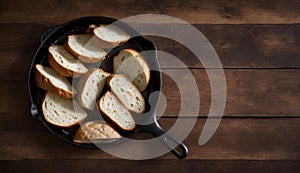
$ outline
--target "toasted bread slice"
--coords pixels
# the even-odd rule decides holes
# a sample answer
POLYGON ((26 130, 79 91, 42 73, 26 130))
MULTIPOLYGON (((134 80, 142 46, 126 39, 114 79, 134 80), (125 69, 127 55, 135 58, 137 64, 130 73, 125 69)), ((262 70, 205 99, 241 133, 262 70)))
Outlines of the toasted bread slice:
POLYGON ((114 73, 116 73, 125 74, 141 92, 145 90, 149 82, 150 78, 150 70, 147 64, 144 60, 142 56, 136 51, 132 49, 125 49, 121 51, 120 50, 119 54, 114 57, 113 62, 113 69, 114 73))
POLYGON ((78 77, 82 74, 86 73, 88 70, 81 62, 72 55, 61 45, 53 45, 49 47, 49 63, 51 67, 57 71, 60 75, 70 77, 78 77))
POLYGON ((103 115, 107 118, 114 124, 118 126, 120 128, 127 131, 130 130, 132 130, 136 127, 135 122, 131 114, 130 113, 122 103, 118 100, 116 96, 114 96, 111 92, 107 91, 105 94, 97 103, 98 108, 103 115))
POLYGON ((45 67, 40 64, 37 64, 35 67, 35 82, 37 85, 39 87, 55 95, 60 96, 67 99, 71 98, 76 94, 76 90, 75 90, 67 79, 67 78, 60 75, 53 69, 49 67, 45 67))
POLYGON ((91 121, 85 123, 80 126, 75 135, 73 141, 79 143, 108 143, 116 141, 121 138, 120 134, 114 129, 104 121, 91 121))
POLYGON ((78 93, 79 92, 77 96, 78 100, 82 107, 86 108, 90 110, 93 110, 96 104, 96 99, 98 98, 104 87, 106 82, 106 79, 110 74, 98 68, 92 68, 85 74, 80 78, 77 89, 78 89, 78 93))
POLYGON ((98 39, 96 39, 94 40, 96 44, 103 48, 112 48, 123 44, 129 40, 131 36, 120 28, 112 24, 109 25, 102 25, 98 27, 96 27, 93 31, 95 35, 98 39))
POLYGON ((43 101, 42 106, 42 110, 44 117, 46 121, 54 125, 62 127, 70 127, 77 124, 83 120, 87 117, 87 113, 83 110, 77 102, 70 99, 64 99, 58 96, 56 96, 50 93, 47 93, 43 101))
POLYGON ((95 63, 100 61, 104 59, 107 53, 101 48, 92 42, 91 40, 93 36, 92 34, 81 34, 77 35, 70 35, 68 36, 68 40, 65 45, 65 48, 76 57, 80 60, 86 63, 95 63))
POLYGON ((86 31, 87 34, 93 34, 93 30, 98 26, 96 24, 92 24, 90 25, 89 25, 88 29, 86 31))
POLYGON ((108 86, 111 90, 116 96, 125 106, 127 109, 135 112, 139 114, 143 113, 145 109, 145 101, 143 97, 139 91, 124 74, 116 74, 111 76, 110 76, 107 81, 108 86))

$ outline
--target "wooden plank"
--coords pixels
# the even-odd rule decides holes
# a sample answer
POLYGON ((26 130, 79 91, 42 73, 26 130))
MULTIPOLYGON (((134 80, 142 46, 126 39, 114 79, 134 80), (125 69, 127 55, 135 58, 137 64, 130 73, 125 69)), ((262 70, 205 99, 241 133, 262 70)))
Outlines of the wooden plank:
POLYGON ((0 167, 6 172, 20 172, 20 170, 27 172, 39 172, 50 173, 54 172, 58 173, 71 172, 77 173, 82 172, 99 172, 99 170, 104 173, 127 172, 132 172, 137 171, 141 173, 155 172, 171 172, 176 173, 201 171, 202 172, 208 172, 212 173, 227 172, 259 173, 268 172, 277 173, 296 172, 300 169, 298 161, 216 161, 194 160, 155 160, 139 161, 113 160, 23 160, 21 161, 4 161, 0 162, 0 167))
MULTIPOLYGON (((218 54, 224 68, 300 68, 300 53, 299 49, 300 45, 300 24, 295 25, 193 25, 207 37, 218 54)), ((16 65, 21 64, 28 66, 39 44, 39 35, 52 25, 38 24, 0 24, 0 34, 1 38, 0 45, 0 56, 10 58, 2 58, 0 71, 14 69, 14 71, 27 70, 26 68, 14 68, 16 65)), ((160 37, 148 37, 157 44, 158 50, 173 54, 189 68, 203 68, 202 64, 197 58, 189 49, 174 41, 160 37)), ((160 57, 160 63, 163 68, 182 68, 183 65, 173 64, 160 57)), ((167 27, 170 25, 157 25, 157 27, 167 27)))
MULTIPOLYGON (((268 69, 226 69, 224 71, 226 79, 227 90, 226 95, 226 105, 224 115, 229 117, 233 116, 244 117, 262 117, 260 116, 271 117, 281 116, 288 117, 299 117, 300 107, 299 108, 300 100, 300 86, 298 81, 300 81, 300 70, 268 69)), ((188 115, 199 106, 193 103, 198 96, 190 91, 193 86, 193 78, 188 77, 183 70, 177 69, 163 69, 164 76, 163 81, 163 93, 167 99, 167 106, 163 116, 173 116, 179 115, 181 104, 181 100, 185 99, 190 109, 183 113, 184 114, 188 115), (181 91, 176 85, 184 84, 181 91), (188 93, 185 95, 181 95, 181 92, 188 93)), ((208 115, 210 108, 212 91, 210 85, 210 80, 220 80, 218 76, 214 76, 210 79, 209 79, 205 70, 193 69, 191 71, 198 87, 200 98, 200 109, 199 116, 208 115)), ((164 104, 159 104, 159 112, 163 112, 164 108, 164 104)), ((215 90, 217 95, 223 94, 220 90, 215 90)), ((162 97, 161 103, 165 103, 162 97)))
MULTIPOLYGON (((198 146, 198 141, 205 119, 199 118, 193 129, 184 142, 189 147, 189 154, 186 160, 266 160, 300 160, 300 152, 299 154, 300 142, 299 140, 300 134, 299 128, 300 124, 300 118, 292 118, 256 119, 223 119, 218 129, 209 142, 202 146, 198 146)), ((2 115, 0 121, 1 125, 0 136, 0 160, 48 159, 49 160, 55 159, 59 160, 64 159, 76 160, 79 159, 98 160, 107 159, 118 160, 118 158, 112 156, 100 150, 86 149, 79 148, 68 144, 59 139, 50 133, 42 124, 28 116, 24 115, 20 118, 17 118, 12 115, 2 115)), ((173 118, 161 118, 159 122, 163 128, 168 129, 174 124, 177 119, 173 118)), ((161 159, 178 159, 170 153, 169 153, 158 158, 161 159)), ((173 133, 174 136, 183 135, 181 129, 180 132, 173 133)), ((145 151, 141 148, 138 153, 142 153, 145 151)), ((160 143, 154 147, 163 147, 160 143)), ((183 121, 190 121, 187 119, 180 119, 183 121)), ((130 146, 134 147, 134 143, 130 146)))
MULTIPOLYGON (((300 96, 300 70, 294 69, 226 69, 225 72, 227 87, 226 106, 224 116, 229 117, 292 117, 299 117, 300 113, 300 96)), ((165 97, 161 97, 158 109, 158 115, 162 115, 172 117, 179 115, 181 107, 181 101, 185 98, 189 108, 182 115, 204 116, 208 115, 211 104, 211 93, 210 82, 204 69, 191 69, 192 77, 187 77, 183 69, 163 69, 163 88, 162 92, 165 97), (192 91, 191 87, 197 87, 200 95, 200 112, 193 111, 199 109, 199 104, 195 104, 195 99, 198 100, 197 95, 192 91), (180 92, 177 84, 184 84, 180 92), (194 80, 198 85, 192 85, 194 80), (181 96, 182 91, 187 94, 181 96)), ((12 114, 19 117, 29 112, 29 103, 26 75, 27 66, 22 66, 21 72, 17 69, 11 69, 0 76, 1 83, 0 98, 1 102, 0 107, 1 113, 8 114, 12 114)), ((213 76, 212 80, 219 80, 217 76, 213 76)))
MULTIPOLYGON (((287 1, 273 0, 254 1, 256 0, 246 1, 240 1, 236 0, 232 1, 221 1, 223 0, 212 1, 200 0, 202 1, 190 0, 185 1, 177 0, 152 1, 148 0, 137 2, 133 0, 101 1, 94 0, 84 1, 78 0, 62 2, 58 0, 54 0, 50 2, 45 0, 29 0, 22 1, 13 0, 9 1, 1 1, 0 7, 1 15, 0 23, 9 23, 13 22, 22 23, 29 23, 33 22, 42 23, 56 22, 60 23, 71 19, 83 16, 96 15, 113 17, 119 19, 134 15, 147 14, 163 14, 173 16, 191 23, 212 24, 257 24, 300 23, 300 14, 299 10, 300 6, 299 1, 289 0, 287 1)), ((169 21, 154 21, 164 23, 169 21)))
MULTIPOLYGON (((300 53, 299 49, 300 45, 300 25, 220 25, 198 25, 192 25, 201 32, 206 37, 213 47, 218 55, 224 69, 225 68, 300 68, 300 53)), ((191 68, 210 68, 204 66, 199 60, 200 57, 206 57, 212 55, 213 53, 210 49, 200 48, 202 44, 206 44, 206 42, 194 41, 199 45, 199 49, 201 52, 199 57, 195 56, 187 46, 170 39, 159 37, 147 36, 157 45, 157 49, 171 54, 184 63, 185 66, 191 68)), ((193 36, 193 33, 181 33, 171 28, 176 28, 172 24, 158 25, 157 30, 165 31, 165 28, 169 28, 170 32, 174 33, 173 39, 179 37, 182 35, 192 40, 193 36)), ((175 63, 173 64, 161 58, 160 63, 163 68, 182 68, 183 66, 175 63)), ((213 68, 219 68, 216 64, 213 68)))

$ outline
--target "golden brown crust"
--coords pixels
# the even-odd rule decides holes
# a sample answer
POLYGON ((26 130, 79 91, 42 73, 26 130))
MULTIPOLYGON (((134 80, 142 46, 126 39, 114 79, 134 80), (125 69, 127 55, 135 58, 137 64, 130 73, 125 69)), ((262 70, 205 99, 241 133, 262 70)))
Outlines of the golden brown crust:
POLYGON ((104 121, 89 121, 91 122, 87 122, 81 125, 76 132, 73 141, 79 143, 87 143, 96 142, 106 143, 113 142, 121 138, 121 137, 117 131, 115 130, 104 121), (101 139, 103 140, 98 140, 101 139), (96 128, 96 132, 95 130, 96 128))
MULTIPOLYGON (((78 59, 78 57, 81 56, 74 51, 72 50, 74 49, 71 49, 68 43, 68 41, 64 44, 64 48, 76 58, 78 59)), ((68 39, 69 41, 69 37, 68 35, 68 39)), ((83 59, 85 58, 87 57, 83 57, 83 59)))
POLYGON ((88 34, 93 34, 93 30, 98 26, 96 24, 93 24, 89 25, 89 26, 86 32, 88 34))
POLYGON ((115 74, 111 74, 107 77, 106 82, 106 84, 109 90, 111 91, 111 87, 110 83, 111 79, 115 76, 115 74))
POLYGON ((106 49, 113 48, 117 46, 118 45, 110 42, 105 41, 101 39, 96 36, 94 38, 93 36, 91 40, 93 43, 94 44, 102 48, 106 49))
POLYGON ((64 44, 64 48, 69 52, 75 57, 81 61, 87 63, 96 63, 104 59, 106 55, 105 53, 104 56, 97 58, 93 58, 82 55, 79 54, 70 47, 68 43, 69 43, 70 36, 68 36, 68 41, 64 44))
POLYGON ((150 69, 148 65, 138 52, 132 49, 126 49, 126 51, 130 52, 132 54, 137 57, 137 59, 140 63, 142 65, 143 69, 146 69, 146 71, 144 71, 146 78, 146 83, 147 83, 146 87, 141 89, 140 91, 143 92, 147 87, 149 83, 150 77, 150 69))
POLYGON ((92 74, 95 69, 93 67, 92 69, 88 69, 90 70, 85 74, 81 76, 77 85, 77 89, 78 93, 77 95, 77 99, 81 106, 83 106, 83 101, 81 96, 83 91, 84 86, 87 81, 87 80, 91 74, 92 74))
POLYGON ((72 77, 76 78, 81 76, 81 75, 85 73, 77 73, 76 71, 76 73, 73 71, 62 66, 56 61, 51 53, 49 53, 48 60, 51 67, 55 70, 61 75, 67 77, 72 77))
POLYGON ((72 127, 79 124, 81 122, 85 119, 86 119, 88 115, 85 111, 85 115, 81 120, 69 125, 70 126, 63 126, 50 122, 52 121, 48 119, 46 115, 47 115, 45 110, 44 109, 44 105, 46 97, 46 95, 49 93, 46 93, 43 99, 42 105, 42 109, 43 115, 46 121, 51 124, 59 127, 67 128, 72 127))
POLYGON ((91 74, 93 74, 94 71, 99 70, 103 72, 104 73, 110 74, 107 72, 106 72, 99 68, 91 68, 86 74, 82 75, 82 76, 79 81, 77 85, 77 89, 78 93, 77 95, 77 99, 80 104, 80 105, 84 107, 83 105, 84 105, 83 101, 81 95, 82 97, 82 93, 85 85, 91 74))
MULTIPOLYGON (((50 79, 45 76, 36 68, 35 69, 35 82, 37 86, 53 94, 61 97, 67 99, 69 99, 75 96, 76 95, 76 91, 77 90, 73 89, 73 92, 71 92, 64 90, 58 86, 56 86, 52 83, 50 79)), ((38 65, 37 63, 36 67, 38 65)))
POLYGON ((61 75, 67 77, 73 77, 74 72, 61 66, 62 65, 58 64, 54 58, 51 53, 50 53, 48 57, 48 60, 51 67, 55 70, 61 75))
MULTIPOLYGON (((124 129, 120 126, 114 121, 110 118, 110 116, 105 113, 101 108, 100 103, 101 99, 103 99, 106 94, 108 94, 109 91, 107 91, 97 102, 97 107, 99 111, 101 114, 102 115, 112 124, 122 130, 126 131, 130 131, 134 129, 135 129, 136 125, 134 123, 134 126, 130 129, 124 129)), ((121 104, 123 104, 117 97, 115 98, 118 99, 121 104)), ((126 105, 123 105, 126 110, 128 111, 125 106, 126 105)), ((130 115, 130 112, 129 113, 130 115)))
MULTIPOLYGON (((148 65, 145 61, 137 51, 133 49, 124 49, 120 51, 117 56, 121 53, 121 52, 126 51, 133 55, 142 66, 143 69, 146 69, 146 71, 144 71, 144 73, 146 77, 146 81, 147 85, 143 88, 139 89, 140 93, 141 92, 145 91, 149 83, 150 79, 150 69, 148 65)), ((113 69, 114 73, 116 71, 114 61, 113 62, 113 69)))
POLYGON ((72 50, 74 49, 71 49, 67 41, 64 45, 64 48, 73 55, 75 56, 73 57, 75 57, 79 60, 83 62, 90 63, 94 63, 90 58, 82 55, 80 55, 74 51, 72 50))
MULTIPOLYGON (((107 79, 107 85, 109 89, 115 96, 124 106, 127 110, 128 109, 125 105, 119 98, 112 90, 111 87, 112 89, 110 82, 114 76, 118 75, 123 76, 130 82, 131 82, 133 86, 136 90, 138 93, 140 97, 144 99, 144 98, 136 86, 123 74, 112 74, 114 75, 110 75, 107 79)), ((145 105, 142 110, 139 112, 138 112, 131 110, 132 111, 138 114, 142 114, 145 110, 145 108, 146 110, 145 105)))
MULTIPOLYGON (((93 43, 97 45, 102 48, 113 48, 117 46, 120 46, 126 43, 130 38, 130 37, 127 33, 128 37, 126 40, 125 40, 117 42, 112 42, 104 40, 101 38, 99 38, 95 32, 95 30, 93 30, 93 32, 95 36, 95 37, 92 38, 93 43)), ((108 25, 102 25, 98 27, 104 27, 108 25)))

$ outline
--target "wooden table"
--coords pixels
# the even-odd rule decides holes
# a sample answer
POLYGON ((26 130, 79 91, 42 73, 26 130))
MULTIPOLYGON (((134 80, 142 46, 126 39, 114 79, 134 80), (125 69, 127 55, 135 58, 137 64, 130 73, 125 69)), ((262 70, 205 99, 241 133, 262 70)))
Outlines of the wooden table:
MULTIPOLYGON (((102 1, 92 0, 84 1, 78 0, 68 1, 22 0, 1 1, 0 53, 1 57, 0 70, 1 74, 0 137, 0 169, 9 172, 63 172, 67 170, 71 172, 186 172, 296 172, 300 170, 300 36, 300 4, 298 0, 234 1, 227 1, 165 0, 164 2, 143 0, 137 2, 133 0, 102 1), (216 133, 208 143, 200 147, 197 142, 209 110, 211 99, 211 92, 208 77, 202 65, 188 49, 171 40, 155 37, 150 38, 156 43, 159 50, 169 52, 181 59, 190 69, 198 84, 201 101, 200 110, 196 126, 184 142, 191 151, 185 160, 179 160, 169 153, 153 160, 139 161, 133 161, 123 160, 109 155, 99 150, 90 150, 78 148, 62 141, 53 135, 39 122, 33 119, 29 113, 29 99, 27 89, 27 72, 34 53, 39 44, 39 35, 48 27, 59 24, 78 17, 95 15, 112 17, 119 19, 130 16, 145 13, 166 14, 186 21, 192 24, 197 28, 209 39, 219 56, 223 65, 227 83, 227 99, 224 117, 216 133)), ((166 116, 178 113, 180 97, 170 78, 164 74, 163 81, 163 91, 169 102, 165 115, 158 122, 165 128, 171 127, 176 118, 166 116)), ((164 65, 163 69, 180 72, 181 68, 164 65)))

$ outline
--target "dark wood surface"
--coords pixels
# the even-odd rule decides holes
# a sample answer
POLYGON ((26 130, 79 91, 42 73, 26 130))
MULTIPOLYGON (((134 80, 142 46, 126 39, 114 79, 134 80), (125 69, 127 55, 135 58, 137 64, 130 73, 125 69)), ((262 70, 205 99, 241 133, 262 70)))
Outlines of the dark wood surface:
POLYGON ((101 1, 94 0, 84 1, 80 0, 66 1, 55 0, 51 1, 43 0, 20 1, 16 0, 12 0, 8 1, 1 1, 1 21, 5 23, 31 23, 35 22, 40 23, 64 22, 73 18, 80 17, 84 15, 103 15, 115 18, 123 18, 133 15, 137 15, 145 13, 159 13, 173 16, 191 23, 228 24, 283 24, 300 23, 300 14, 299 10, 300 4, 298 0, 289 0, 283 1, 275 0, 266 0, 262 1, 254 0, 246 1, 242 2, 237 0, 229 1, 218 0, 214 1, 202 0, 187 0, 183 1, 179 0, 166 0, 162 1, 158 0, 151 1, 147 0, 143 0, 139 1, 131 0, 101 1))
MULTIPOLYGON (((1 58, 0 69, 1 79, 0 88, 0 168, 6 172, 63 172, 67 170, 71 172, 173 172, 299 172, 300 168, 300 36, 300 2, 295 0, 281 1, 277 0, 269 1, 198 1, 194 0, 182 1, 177 0, 153 1, 145 0, 138 2, 132 0, 102 1, 91 0, 87 1, 76 0, 72 1, 48 1, 44 0, 22 1, 0 1, 0 54, 1 58), (34 53, 39 44, 39 37, 41 33, 51 26, 60 24, 74 18, 92 15, 108 16, 119 19, 130 16, 144 13, 154 13, 170 15, 191 23, 207 37, 218 54, 223 65, 227 84, 227 96, 225 112, 219 128, 209 142, 203 146, 198 146, 198 140, 210 108, 211 98, 211 90, 206 70, 191 52, 186 48, 173 40, 151 36, 147 37, 155 42, 159 50, 167 52, 176 56, 188 67, 195 78, 200 95, 200 110, 197 115, 183 117, 187 119, 197 117, 197 122, 192 131, 184 141, 191 152, 185 160, 179 160, 169 153, 153 160, 141 161, 134 161, 122 160, 112 156, 100 150, 88 150, 69 145, 53 135, 39 122, 33 119, 29 113, 29 99, 27 89, 27 72, 34 53)), ((162 116, 159 120, 160 125, 167 129, 173 126, 179 112, 181 96, 175 83, 166 73, 172 73, 179 82, 186 84, 186 91, 191 83, 180 75, 184 69, 183 65, 171 64, 161 59, 160 63, 163 69, 163 92, 168 102, 165 112, 161 107, 162 116)), ((153 23, 159 27, 168 27, 168 21, 153 23)))

